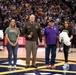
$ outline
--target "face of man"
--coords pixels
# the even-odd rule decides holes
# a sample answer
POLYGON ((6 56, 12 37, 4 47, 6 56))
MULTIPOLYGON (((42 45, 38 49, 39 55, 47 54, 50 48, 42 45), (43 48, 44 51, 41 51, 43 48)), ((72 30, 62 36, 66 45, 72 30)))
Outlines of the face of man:
POLYGON ((54 27, 54 22, 49 22, 49 26, 52 27, 54 27))
POLYGON ((34 22, 35 20, 35 16, 33 15, 31 15, 29 19, 31 21, 29 22, 34 22))

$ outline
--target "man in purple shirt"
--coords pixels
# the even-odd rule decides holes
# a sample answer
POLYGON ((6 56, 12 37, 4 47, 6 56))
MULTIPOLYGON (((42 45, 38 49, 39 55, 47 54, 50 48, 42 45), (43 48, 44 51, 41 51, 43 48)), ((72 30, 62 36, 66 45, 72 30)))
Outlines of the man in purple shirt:
POLYGON ((44 46, 46 50, 45 51, 45 56, 46 68, 49 68, 50 67, 49 63, 51 64, 51 68, 54 69, 55 68, 54 63, 55 65, 56 52, 56 47, 57 49, 56 45, 57 47, 57 43, 59 32, 58 28, 59 27, 55 26, 54 20, 50 20, 47 27, 45 27, 44 34, 44 46), (49 62, 49 60, 50 50, 51 52, 51 62, 49 62))

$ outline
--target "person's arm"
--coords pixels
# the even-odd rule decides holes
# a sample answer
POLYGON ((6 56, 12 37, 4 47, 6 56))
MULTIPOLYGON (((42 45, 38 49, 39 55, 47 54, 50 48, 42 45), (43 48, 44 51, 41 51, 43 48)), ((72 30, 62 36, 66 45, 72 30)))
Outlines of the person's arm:
POLYGON ((46 39, 45 35, 44 38, 44 47, 47 48, 46 39))
POLYGON ((71 28, 70 30, 70 40, 74 39, 73 38, 73 33, 71 28))
POLYGON ((59 36, 57 36, 57 41, 56 45, 58 48, 59 42, 59 36))
POLYGON ((13 46, 13 43, 9 40, 7 32, 6 35, 5 35, 8 43, 13 46))
POLYGON ((42 42, 42 39, 41 28, 39 24, 38 35, 40 42, 42 42))
POLYGON ((15 47, 16 45, 17 44, 19 39, 19 34, 16 41, 14 44, 15 47))
POLYGON ((58 47, 59 41, 59 33, 60 33, 58 28, 57 27, 58 32, 57 33, 57 43, 56 43, 58 47))
POLYGON ((44 30, 44 47, 47 48, 46 39, 46 27, 44 30))
POLYGON ((14 42, 14 47, 18 42, 20 34, 20 30, 18 29, 17 33, 18 31, 18 35, 15 43, 14 42))
POLYGON ((71 41, 73 39, 73 35, 71 35, 70 38, 71 41))

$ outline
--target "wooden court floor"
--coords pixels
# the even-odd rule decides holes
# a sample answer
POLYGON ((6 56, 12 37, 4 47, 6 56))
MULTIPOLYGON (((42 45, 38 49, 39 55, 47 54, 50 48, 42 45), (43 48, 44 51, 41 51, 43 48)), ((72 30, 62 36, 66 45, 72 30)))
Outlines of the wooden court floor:
MULTIPOLYGON (((71 48, 69 52, 69 63, 68 61, 69 66, 70 66, 68 70, 63 70, 62 66, 64 65, 64 56, 63 52, 59 52, 57 48, 57 50, 56 55, 57 53, 56 58, 56 63, 55 64, 56 68, 54 69, 50 69, 52 68, 47 69, 45 65, 45 48, 41 47, 38 48, 37 53, 37 58, 36 62, 37 68, 25 68, 26 62, 26 58, 25 60, 26 56, 26 49, 23 47, 19 47, 18 50, 17 54, 18 58, 17 63, 17 68, 15 71, 13 68, 13 64, 12 66, 12 70, 9 71, 8 68, 8 59, 7 61, 8 56, 8 52, 6 47, 5 46, 4 50, 0 51, 0 75, 76 75, 76 52, 75 51, 76 49, 71 48), (71 52, 72 51, 74 52, 71 52)), ((12 61, 13 63, 13 60, 12 61)), ((31 62, 30 63, 31 65, 31 62)))
MULTIPOLYGON (((17 57, 20 58, 26 58, 26 49, 23 47, 19 47, 17 53, 17 57)), ((70 48, 69 53, 69 60, 72 61, 76 61, 76 49, 74 48, 70 48), (71 53, 71 51, 72 51, 72 52, 71 53)), ((39 47, 37 51, 37 58, 41 58, 45 59, 45 48, 43 47, 39 47)), ((0 58, 8 58, 8 52, 6 47, 5 46, 3 51, 2 49, 0 52, 0 58)), ((56 59, 63 60, 64 60, 64 56, 63 52, 59 52, 57 48, 56 55, 56 59)), ((31 57, 32 57, 32 56, 31 55, 31 57)), ((51 57, 51 56, 50 55, 50 57, 51 57)))

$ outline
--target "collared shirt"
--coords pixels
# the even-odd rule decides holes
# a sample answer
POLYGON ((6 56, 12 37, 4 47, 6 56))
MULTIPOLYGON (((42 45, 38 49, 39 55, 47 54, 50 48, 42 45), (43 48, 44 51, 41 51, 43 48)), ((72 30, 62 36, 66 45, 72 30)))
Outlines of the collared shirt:
POLYGON ((55 26, 52 28, 48 26, 46 28, 45 26, 44 35, 46 38, 46 44, 56 44, 57 42, 57 37, 59 34, 59 32, 58 27, 55 26))

